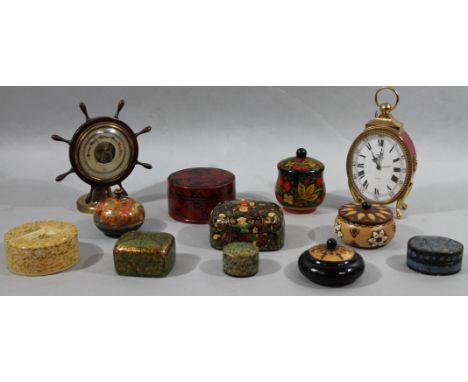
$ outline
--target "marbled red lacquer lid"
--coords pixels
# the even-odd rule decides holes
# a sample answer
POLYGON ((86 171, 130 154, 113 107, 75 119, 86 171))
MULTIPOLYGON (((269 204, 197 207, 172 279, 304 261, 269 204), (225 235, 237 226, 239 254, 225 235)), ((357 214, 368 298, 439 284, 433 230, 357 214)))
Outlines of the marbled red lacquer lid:
POLYGON ((197 168, 191 168, 178 171, 172 174, 168 178, 168 183, 179 188, 199 188, 207 189, 222 187, 231 184, 235 181, 235 176, 230 172, 222 169, 205 167, 201 167, 197 168))

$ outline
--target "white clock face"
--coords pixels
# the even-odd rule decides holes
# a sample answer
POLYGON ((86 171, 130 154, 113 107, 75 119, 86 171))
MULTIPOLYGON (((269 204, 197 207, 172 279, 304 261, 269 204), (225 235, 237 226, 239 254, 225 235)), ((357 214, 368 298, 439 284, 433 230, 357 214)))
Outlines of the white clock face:
POLYGON ((407 174, 408 168, 408 159, 400 142, 390 135, 375 132, 376 134, 366 135, 354 145, 354 149, 352 153, 352 180, 356 188, 364 198, 370 201, 383 203, 393 199, 403 188, 407 174))
POLYGON ((81 169, 85 172, 87 176, 102 181, 108 181, 118 177, 127 170, 131 160, 131 144, 123 133, 118 129, 110 125, 106 126, 99 126, 92 130, 84 137, 79 146, 77 152, 77 158, 81 169))

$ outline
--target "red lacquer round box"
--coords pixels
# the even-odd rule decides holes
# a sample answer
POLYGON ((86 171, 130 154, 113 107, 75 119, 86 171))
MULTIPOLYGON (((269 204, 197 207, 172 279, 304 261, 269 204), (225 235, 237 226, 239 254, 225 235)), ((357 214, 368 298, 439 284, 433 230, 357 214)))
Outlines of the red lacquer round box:
POLYGON ((168 205, 169 215, 176 220, 183 222, 197 224, 204 224, 208 223, 211 212, 216 205, 224 201, 236 199, 235 182, 235 176, 230 172, 222 169, 212 168, 190 168, 175 172, 168 177, 168 205))

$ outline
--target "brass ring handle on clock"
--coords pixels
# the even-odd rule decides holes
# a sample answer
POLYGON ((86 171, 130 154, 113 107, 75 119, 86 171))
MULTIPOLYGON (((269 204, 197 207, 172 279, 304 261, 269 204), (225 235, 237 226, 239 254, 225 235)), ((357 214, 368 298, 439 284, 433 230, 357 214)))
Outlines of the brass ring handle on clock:
POLYGON ((377 106, 379 107, 382 105, 379 101, 378 97, 381 92, 385 90, 389 90, 390 91, 395 95, 396 100, 394 104, 395 105, 390 106, 393 111, 397 106, 399 102, 399 97, 400 99, 398 92, 392 87, 381 87, 375 94, 375 95, 374 99, 377 106))

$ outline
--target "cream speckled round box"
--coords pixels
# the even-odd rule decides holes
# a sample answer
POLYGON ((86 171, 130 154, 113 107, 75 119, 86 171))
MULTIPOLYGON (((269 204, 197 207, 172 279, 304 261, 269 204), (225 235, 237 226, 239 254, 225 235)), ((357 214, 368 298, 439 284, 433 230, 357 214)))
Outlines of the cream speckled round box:
POLYGON ((12 272, 20 275, 29 276, 38 276, 47 275, 63 271, 75 265, 80 259, 79 253, 78 230, 73 224, 60 221, 39 221, 23 224, 14 228, 7 232, 4 237, 5 252, 8 269, 12 272))

